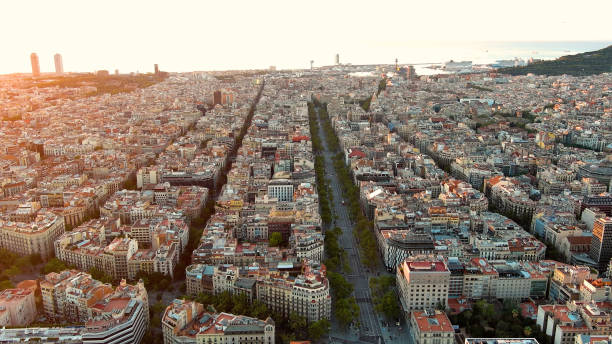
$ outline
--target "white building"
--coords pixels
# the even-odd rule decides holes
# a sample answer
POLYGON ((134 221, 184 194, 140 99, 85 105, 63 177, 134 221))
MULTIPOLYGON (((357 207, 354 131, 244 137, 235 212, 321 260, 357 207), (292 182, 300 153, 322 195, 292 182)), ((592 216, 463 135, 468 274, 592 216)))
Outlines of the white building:
POLYGON ((286 179, 274 179, 269 182, 267 190, 268 192, 268 197, 273 198, 277 198, 281 202, 293 202, 293 195, 294 189, 293 185, 290 180, 286 179))

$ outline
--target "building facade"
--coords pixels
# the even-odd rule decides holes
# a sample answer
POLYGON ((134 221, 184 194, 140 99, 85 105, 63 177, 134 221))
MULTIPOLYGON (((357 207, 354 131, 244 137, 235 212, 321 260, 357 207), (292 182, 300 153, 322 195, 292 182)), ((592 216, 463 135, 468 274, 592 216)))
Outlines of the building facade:
POLYGON ((600 272, 606 271, 612 257, 612 218, 608 217, 604 218, 600 218, 595 221, 593 227, 593 233, 591 243, 590 256, 594 261, 598 262, 598 268, 600 272))
POLYGON ((407 320, 410 321, 409 315, 411 311, 420 310, 429 310, 434 309, 440 306, 446 307, 447 304, 450 280, 450 272, 445 262, 441 257, 429 256, 414 256, 406 259, 403 263, 398 266, 396 275, 401 304, 407 320))
POLYGON ((196 302, 176 299, 167 307, 162 319, 162 327, 164 339, 164 344, 192 344, 201 343, 234 344, 238 343, 261 344, 275 344, 275 322, 270 318, 263 320, 244 316, 225 313, 217 313, 212 310, 205 310, 203 305, 196 302))

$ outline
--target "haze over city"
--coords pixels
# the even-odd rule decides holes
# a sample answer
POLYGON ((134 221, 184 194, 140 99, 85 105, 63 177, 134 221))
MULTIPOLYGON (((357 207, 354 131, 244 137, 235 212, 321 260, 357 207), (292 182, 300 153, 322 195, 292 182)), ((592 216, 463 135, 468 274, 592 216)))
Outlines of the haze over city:
POLYGON ((420 60, 425 52, 450 45, 459 48, 469 47, 473 41, 504 42, 549 41, 612 41, 609 19, 612 4, 606 0, 584 1, 578 6, 572 1, 534 1, 520 0, 498 5, 487 1, 317 1, 300 4, 287 1, 181 1, 174 3, 159 1, 114 1, 94 2, 72 1, 25 1, 3 2, 0 6, 3 17, 0 28, 4 34, 0 73, 29 72, 27 57, 34 51, 41 57, 41 72, 53 71, 52 55, 59 52, 64 56, 67 71, 82 72, 103 69, 129 72, 150 71, 152 63, 157 63, 168 71, 243 69, 264 68, 273 65, 283 68, 307 68, 311 59, 317 65, 333 64, 333 55, 339 53, 344 61, 354 63, 389 63, 397 57, 407 63, 424 62, 441 62, 462 56, 433 56, 440 61, 409 61, 413 56, 420 60))

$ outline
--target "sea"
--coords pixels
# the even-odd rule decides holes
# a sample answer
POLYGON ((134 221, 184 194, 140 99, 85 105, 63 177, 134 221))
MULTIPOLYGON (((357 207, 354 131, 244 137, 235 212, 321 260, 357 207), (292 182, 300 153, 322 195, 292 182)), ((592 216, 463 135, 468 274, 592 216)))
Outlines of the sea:
MULTIPOLYGON (((396 59, 400 65, 410 64, 414 66, 419 75, 440 73, 441 71, 425 67, 451 61, 470 61, 474 64, 489 64, 499 60, 509 60, 517 58, 527 60, 531 58, 547 60, 555 59, 561 56, 574 54, 597 50, 612 45, 612 41, 507 41, 503 42, 469 41, 423 41, 389 42, 382 41, 362 46, 345 46, 338 52, 341 63, 349 63, 354 65, 367 64, 394 64, 396 59)), ((324 56, 321 51, 316 51, 315 66, 330 65, 334 63, 335 52, 327 51, 324 56)), ((285 57, 292 59, 293 55, 285 57)))

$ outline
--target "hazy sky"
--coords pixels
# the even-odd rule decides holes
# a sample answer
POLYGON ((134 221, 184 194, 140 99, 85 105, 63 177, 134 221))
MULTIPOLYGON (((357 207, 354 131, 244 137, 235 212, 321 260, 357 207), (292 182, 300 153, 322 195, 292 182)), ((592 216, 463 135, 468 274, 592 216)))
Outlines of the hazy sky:
POLYGON ((537 40, 569 41, 580 40, 612 41, 610 19, 612 0, 519 0, 507 1, 475 0, 471 1, 411 0, 391 1, 375 0, 363 1, 351 0, 267 1, 263 0, 141 1, 125 0, 87 1, 50 1, 4 0, 0 2, 2 48, 0 73, 30 72, 29 53, 38 52, 42 72, 53 71, 53 54, 58 52, 63 55, 65 71, 92 71, 100 69, 131 71, 151 71, 153 63, 158 63, 162 70, 179 71, 239 68, 259 68, 274 65, 281 67, 306 67, 311 58, 320 64, 332 64, 335 52, 359 60, 361 54, 370 55, 381 46, 404 46, 412 42, 451 41, 514 41, 537 40))

